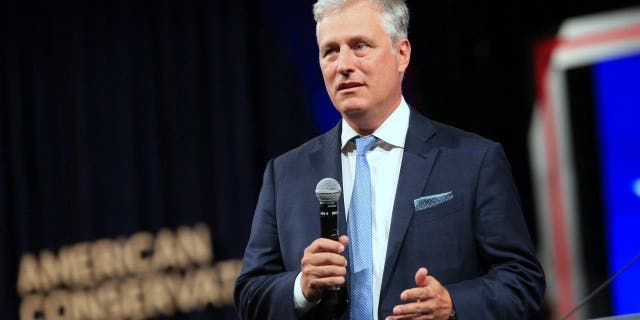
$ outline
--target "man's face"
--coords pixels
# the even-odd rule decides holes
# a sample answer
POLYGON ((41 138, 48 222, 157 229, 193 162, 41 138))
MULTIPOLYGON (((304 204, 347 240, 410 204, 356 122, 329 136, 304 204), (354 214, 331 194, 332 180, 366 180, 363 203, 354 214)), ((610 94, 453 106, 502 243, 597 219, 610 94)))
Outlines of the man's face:
POLYGON ((366 1, 360 1, 345 7, 337 13, 327 16, 320 21, 317 35, 320 64, 327 91, 335 107, 347 120, 379 126, 401 101, 401 77, 409 62, 410 50, 408 40, 404 39, 397 44, 395 52, 392 48, 391 40, 382 25, 381 13, 374 4, 366 1))

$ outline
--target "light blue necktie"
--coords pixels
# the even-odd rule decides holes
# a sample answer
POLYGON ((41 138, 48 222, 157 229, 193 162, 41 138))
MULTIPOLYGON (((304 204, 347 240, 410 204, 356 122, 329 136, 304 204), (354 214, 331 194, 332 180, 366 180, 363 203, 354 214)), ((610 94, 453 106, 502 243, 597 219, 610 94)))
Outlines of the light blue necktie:
POLYGON ((350 319, 373 319, 372 266, 372 235, 371 184, 370 171, 366 156, 367 152, 377 139, 373 136, 355 138, 357 153, 354 185, 351 198, 348 219, 348 231, 350 240, 351 260, 350 311, 350 319))

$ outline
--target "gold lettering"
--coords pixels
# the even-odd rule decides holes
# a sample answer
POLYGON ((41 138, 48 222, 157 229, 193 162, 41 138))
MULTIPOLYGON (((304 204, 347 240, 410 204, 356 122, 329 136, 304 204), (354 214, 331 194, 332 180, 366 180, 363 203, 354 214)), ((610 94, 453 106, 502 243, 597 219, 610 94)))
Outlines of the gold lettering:
POLYGON ((121 303, 124 317, 130 319, 136 320, 139 319, 144 319, 145 315, 143 307, 143 300, 144 298, 142 290, 141 290, 138 278, 132 278, 124 281, 121 285, 121 303))
POLYGON ((72 279, 72 283, 79 286, 90 286, 93 280, 92 277, 92 263, 90 259, 89 250, 89 243, 78 243, 71 248, 72 270, 73 270, 72 279))
POLYGON ((194 294, 198 302, 199 306, 205 306, 209 304, 217 307, 221 305, 220 286, 218 276, 213 268, 208 267, 196 270, 195 272, 194 285, 194 294))
POLYGON ((168 229, 162 229, 156 235, 146 232, 139 232, 129 238, 101 239, 91 243, 80 243, 60 248, 57 254, 50 250, 43 250, 37 255, 27 253, 21 257, 17 282, 17 291, 24 298, 20 306, 20 320, 44 319, 53 320, 117 320, 128 319, 135 320, 161 316, 171 316, 177 311, 188 312, 207 305, 216 307, 232 304, 234 283, 241 266, 240 260, 223 261, 211 267, 213 256, 210 229, 203 223, 191 228, 182 225, 175 233, 168 229), (55 289, 62 285, 74 290, 55 289))
POLYGON ((187 271, 183 277, 180 277, 180 283, 178 287, 176 299, 176 303, 179 309, 183 312, 188 312, 194 310, 197 306, 199 302, 195 299, 194 290, 194 282, 195 278, 192 272, 187 271))
POLYGON ((235 284, 235 281, 240 272, 242 262, 239 260, 226 260, 220 262, 216 264, 216 268, 221 282, 221 299, 223 304, 233 304, 233 296, 235 284))
POLYGON ((101 239, 94 242, 91 247, 90 253, 93 264, 93 275, 94 279, 98 282, 109 278, 114 276, 113 265, 112 258, 111 241, 107 239, 101 239))
POLYGON ((120 292, 118 284, 115 280, 111 280, 106 282, 97 289, 95 294, 98 303, 103 309, 106 315, 106 318, 114 320, 123 319, 123 315, 122 308, 120 301, 120 292))
POLYGON ((40 253, 40 267, 42 286, 44 291, 48 291, 53 288, 59 285, 62 281, 61 274, 62 274, 61 265, 56 257, 54 253, 48 250, 42 250, 40 253))
POLYGON ((35 256, 29 253, 28 253, 21 256, 17 285, 17 289, 20 295, 23 296, 29 293, 35 292, 41 289, 41 285, 39 268, 37 260, 35 256))
POLYGON ((147 232, 140 232, 133 235, 125 244, 125 263, 127 270, 131 273, 140 275, 152 271, 152 265, 151 260, 153 253, 153 235, 147 232))
POLYGON ((92 278, 91 263, 88 251, 88 243, 80 243, 72 246, 68 246, 64 247, 59 250, 58 259, 59 270, 58 275, 61 282, 71 287, 86 286, 90 285, 92 278))
POLYGON ((213 258, 209 228, 203 224, 199 224, 193 229, 183 226, 178 229, 177 234, 178 242, 180 249, 186 253, 189 262, 203 265, 209 263, 213 258))
POLYGON ((122 249, 121 242, 117 240, 115 241, 105 239, 101 239, 92 244, 90 253, 93 264, 93 276, 95 281, 99 282, 103 280, 117 277, 124 276, 126 273, 122 257, 122 249))
POLYGON ((90 313, 92 316, 88 319, 95 320, 99 320, 108 319, 106 313, 106 312, 103 307, 99 304, 97 296, 97 290, 89 290, 91 291, 86 291, 87 296, 87 300, 89 307, 90 313))
POLYGON ((66 290, 55 290, 48 295, 44 301, 44 309, 46 316, 46 320, 66 320, 71 319, 71 308, 69 295, 66 290))
POLYGON ((71 315, 72 319, 91 319, 91 311, 89 299, 87 294, 81 290, 77 290, 79 291, 74 291, 69 294, 69 299, 71 307, 71 315))
POLYGON ((116 240, 112 242, 113 258, 114 269, 117 277, 123 277, 127 275, 127 269, 125 263, 125 249, 126 239, 123 237, 121 237, 116 240))
POLYGON ((154 249, 153 264, 155 270, 162 270, 170 268, 177 269, 186 267, 188 263, 188 259, 185 252, 179 249, 178 247, 176 238, 173 232, 168 229, 161 229, 156 237, 154 249))
POLYGON ((181 277, 176 271, 168 273, 163 277, 162 276, 163 284, 163 285, 167 290, 171 296, 174 301, 177 301, 177 297, 179 293, 180 287, 182 282, 181 277))
POLYGON ((98 320, 107 319, 105 311, 101 307, 96 296, 95 292, 81 290, 70 292, 69 297, 69 303, 71 306, 71 319, 87 319, 98 320))
POLYGON ((32 320, 45 319, 45 315, 43 307, 43 296, 39 294, 30 294, 23 298, 20 307, 20 320, 32 320))
POLYGON ((74 269, 73 267, 74 259, 72 247, 66 246, 59 249, 58 254, 59 275, 61 283, 66 285, 70 287, 74 285, 73 280, 74 282, 74 275, 73 277, 74 269))
POLYGON ((148 318, 149 317, 155 317, 161 314, 167 316, 172 315, 175 311, 175 305, 172 298, 163 275, 159 274, 154 274, 144 278, 141 283, 144 294, 143 307, 148 318))

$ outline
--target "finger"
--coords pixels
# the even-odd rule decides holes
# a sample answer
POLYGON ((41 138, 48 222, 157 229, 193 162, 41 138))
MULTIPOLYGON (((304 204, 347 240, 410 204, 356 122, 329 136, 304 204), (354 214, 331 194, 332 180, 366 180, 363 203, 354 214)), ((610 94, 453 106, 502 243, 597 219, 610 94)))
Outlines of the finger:
POLYGON ((336 241, 324 238, 319 238, 315 240, 309 245, 305 248, 304 253, 306 254, 310 253, 325 252, 331 252, 335 253, 340 254, 344 251, 345 247, 341 242, 336 241))
POLYGON ((421 301, 430 299, 434 297, 435 293, 433 289, 427 286, 428 287, 422 287, 407 289, 402 292, 400 297, 402 301, 412 301, 419 300, 421 301))
POLYGON ((313 241, 310 245, 305 248, 305 253, 328 252, 332 252, 340 254, 344 251, 345 246, 338 241, 333 240, 325 238, 318 238, 313 241))
POLYGON ((436 319, 435 316, 431 315, 426 315, 414 314, 412 315, 392 316, 387 317, 386 319, 389 320, 409 320, 407 319, 414 320, 431 320, 436 319))
POLYGON ((426 282, 428 274, 428 270, 424 267, 422 267, 418 269, 415 275, 415 282, 418 287, 422 287, 427 285, 426 282))
POLYGON ((345 235, 343 235, 339 237, 338 241, 345 247, 349 244, 349 238, 345 235))
POLYGON ((322 278, 339 276, 344 277, 347 272, 345 267, 329 266, 305 266, 302 271, 304 277, 309 277, 322 278))
POLYGON ((337 277, 335 277, 313 278, 308 281, 310 287, 313 288, 331 288, 336 286, 343 285, 345 282, 345 277, 335 276, 337 277))
POLYGON ((309 265, 314 266, 334 266, 347 267, 347 261, 345 257, 341 255, 333 253, 327 252, 323 252, 319 253, 305 254, 300 261, 302 268, 309 265))
POLYGON ((396 305, 393 309, 393 315, 410 315, 414 314, 429 315, 433 313, 432 303, 428 304, 423 302, 415 302, 406 304, 396 305))
POLYGON ((421 315, 419 314, 410 314, 406 315, 399 315, 389 316, 384 319, 387 320, 403 320, 412 319, 410 320, 416 319, 420 319, 421 315))
POLYGON ((434 295, 442 290, 443 288, 442 284, 434 277, 432 276, 427 276, 423 287, 428 288, 430 288, 434 295))

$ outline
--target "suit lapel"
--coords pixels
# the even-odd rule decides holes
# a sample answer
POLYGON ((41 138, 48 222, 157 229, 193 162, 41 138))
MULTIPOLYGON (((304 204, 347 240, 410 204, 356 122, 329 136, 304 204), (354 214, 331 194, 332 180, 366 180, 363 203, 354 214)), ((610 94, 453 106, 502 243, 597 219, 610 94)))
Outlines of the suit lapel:
POLYGON ((381 297, 388 288, 391 274, 393 274, 400 249, 414 212, 413 201, 421 195, 426 185, 435 159, 438 153, 438 149, 430 146, 426 143, 435 133, 435 129, 429 120, 411 109, 410 121, 406 139, 394 206, 388 241, 384 272, 381 287, 381 297))

